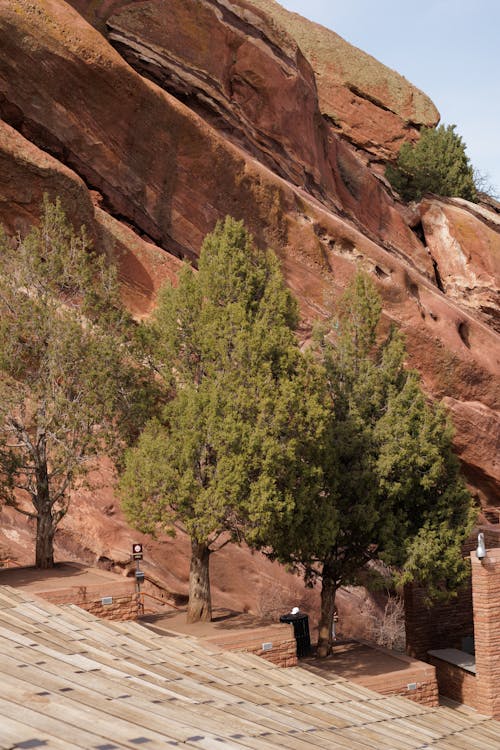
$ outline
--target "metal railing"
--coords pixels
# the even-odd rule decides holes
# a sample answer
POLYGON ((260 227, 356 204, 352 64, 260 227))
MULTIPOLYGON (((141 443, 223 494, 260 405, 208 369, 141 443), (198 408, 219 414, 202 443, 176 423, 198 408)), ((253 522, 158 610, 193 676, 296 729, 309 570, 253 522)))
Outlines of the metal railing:
POLYGON ((140 615, 149 614, 157 614, 158 612, 152 609, 148 611, 145 606, 145 598, 147 597, 152 600, 159 602, 162 606, 170 608, 177 610, 182 610, 183 608, 171 602, 149 593, 144 591, 137 594, 138 610, 140 615))

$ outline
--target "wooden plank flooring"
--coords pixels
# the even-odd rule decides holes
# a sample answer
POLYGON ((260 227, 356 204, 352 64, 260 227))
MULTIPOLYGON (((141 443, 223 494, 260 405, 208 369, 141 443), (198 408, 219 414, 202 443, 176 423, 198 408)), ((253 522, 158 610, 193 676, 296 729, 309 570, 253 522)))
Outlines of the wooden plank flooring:
POLYGON ((205 750, 234 750, 244 748, 255 750, 316 750, 500 750, 500 723, 479 715, 446 707, 431 709, 394 696, 387 698, 341 678, 327 678, 297 667, 281 669, 253 655, 223 651, 188 636, 163 636, 132 622, 120 623, 101 621, 74 606, 59 607, 7 587, 0 587, 0 750, 41 747, 56 750, 118 750, 145 746, 149 750, 173 746, 196 747, 205 750))

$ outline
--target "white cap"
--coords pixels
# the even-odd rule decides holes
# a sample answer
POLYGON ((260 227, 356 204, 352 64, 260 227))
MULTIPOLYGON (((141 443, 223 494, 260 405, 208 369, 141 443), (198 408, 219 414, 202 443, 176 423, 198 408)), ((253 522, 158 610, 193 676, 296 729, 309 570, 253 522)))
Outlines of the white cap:
POLYGON ((291 613, 292 614, 294 615, 299 613, 299 607, 296 606, 292 608, 291 613))

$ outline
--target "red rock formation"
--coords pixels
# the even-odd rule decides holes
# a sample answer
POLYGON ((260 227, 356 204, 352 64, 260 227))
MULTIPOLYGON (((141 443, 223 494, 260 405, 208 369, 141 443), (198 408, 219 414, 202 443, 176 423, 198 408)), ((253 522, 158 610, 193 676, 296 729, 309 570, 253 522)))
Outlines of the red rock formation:
POLYGON ((96 230, 98 234, 97 246, 110 255, 114 255, 118 263, 118 272, 121 285, 123 302, 136 318, 146 317, 153 308, 158 291, 167 280, 175 285, 182 262, 174 256, 161 250, 157 245, 142 239, 130 228, 96 206, 95 213, 96 230))
POLYGON ((326 196, 333 197, 333 180, 327 163, 325 146, 326 128, 319 114, 314 74, 294 40, 270 23, 265 15, 240 0, 222 6, 212 0, 170 0, 167 14, 161 0, 139 4, 115 3, 111 14, 106 17, 109 40, 135 69, 172 93, 223 132, 229 140, 243 145, 276 172, 297 184, 309 184, 326 196))
POLYGON ((278 174, 301 186, 331 208, 343 210, 374 237, 404 248, 409 253, 422 254, 421 245, 403 220, 387 193, 351 148, 329 130, 328 120, 321 117, 313 72, 295 41, 267 16, 242 0, 234 0, 222 9, 212 0, 173 0, 166 15, 161 0, 130 4, 125 0, 99 12, 99 19, 105 20, 109 39, 134 68, 174 95, 207 120, 229 140, 243 147, 278 174))
POLYGON ((65 210, 71 218, 76 227, 85 225, 88 235, 99 250, 114 255, 118 260, 124 299, 131 311, 139 317, 150 311, 159 288, 167 278, 174 282, 181 261, 151 243, 142 239, 124 223, 117 220, 93 203, 95 199, 78 175, 51 156, 35 146, 4 122, 0 121, 0 222, 11 235, 24 235, 39 218, 44 193, 52 199, 60 195, 65 210))
MULTIPOLYGON (((25 231, 37 215, 43 192, 60 196, 74 223, 85 223, 98 249, 119 254, 125 299, 137 316, 148 314, 163 278, 175 278, 180 255, 195 260, 204 236, 225 213, 244 219, 260 245, 270 245, 280 254, 287 280, 302 305, 304 337, 312 320, 330 313, 333 299, 360 265, 375 276, 383 297, 385 322, 395 321, 406 333, 410 364, 420 370, 430 394, 446 398, 457 425, 457 446, 469 478, 488 506, 498 501, 498 472, 491 446, 498 432, 499 338, 492 325, 497 303, 494 288, 498 274, 498 213, 458 201, 426 199, 417 212, 403 211, 345 138, 367 149, 377 159, 394 153, 394 145, 412 136, 420 123, 432 124, 437 114, 421 93, 361 52, 343 47, 336 36, 309 23, 299 30, 296 19, 286 13, 287 32, 279 25, 285 17, 270 0, 171 0, 168 19, 159 0, 109 0, 90 4, 81 0, 0 0, 0 211, 0 219, 9 232, 25 231), (330 107, 339 109, 342 125, 332 130, 330 107)), ((98 515, 84 495, 75 502, 60 543, 70 552, 78 542, 93 556, 120 560, 132 534, 121 518, 110 486, 98 515)))
POLYGON ((26 234, 39 217, 43 196, 45 192, 53 199, 56 195, 64 196, 65 206, 77 227, 84 223, 92 234, 93 210, 89 193, 83 181, 73 172, 51 156, 34 145, 17 131, 0 120, 0 221, 10 234, 26 234))
POLYGON ((276 0, 252 0, 253 4, 264 10, 291 34, 310 63, 316 75, 321 111, 336 131, 359 148, 367 152, 370 158, 386 160, 395 156, 403 142, 417 139, 419 128, 423 125, 431 127, 439 122, 439 113, 430 99, 398 73, 384 65, 368 54, 348 43, 333 31, 286 10, 276 0))
MULTIPOLYGON (((440 282, 446 295, 460 301, 469 308, 478 313, 488 323, 500 332, 500 290, 498 286, 500 275, 500 215, 483 209, 460 199, 450 199, 446 202, 426 198, 420 205, 420 213, 425 239, 431 254, 439 270, 440 282)), ((466 329, 463 336, 467 337, 466 329)))
POLYGON ((455 443, 455 448, 462 462, 465 474, 470 483, 479 490, 481 499, 486 507, 490 505, 489 500, 500 497, 500 436, 498 412, 490 409, 481 402, 471 402, 459 401, 450 397, 445 397, 444 402, 449 411, 457 432, 455 443), (474 440, 470 439, 470 434, 474 435, 474 440))

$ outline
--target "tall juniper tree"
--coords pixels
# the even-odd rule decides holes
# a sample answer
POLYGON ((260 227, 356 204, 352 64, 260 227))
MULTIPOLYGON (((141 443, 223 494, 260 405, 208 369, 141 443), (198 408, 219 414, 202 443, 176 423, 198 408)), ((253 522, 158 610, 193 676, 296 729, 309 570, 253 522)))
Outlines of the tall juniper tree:
POLYGON ((204 241, 197 272, 185 266, 177 287, 168 285, 160 295, 157 311, 144 333, 151 346, 152 358, 171 398, 160 415, 150 421, 135 447, 128 452, 122 483, 123 506, 130 520, 145 532, 181 527, 191 538, 191 554, 188 621, 211 619, 209 564, 211 553, 230 541, 247 540, 250 544, 267 537, 270 529, 279 525, 316 488, 321 472, 313 458, 316 447, 321 440, 325 414, 320 371, 314 362, 300 352, 295 333, 298 317, 296 303, 286 288, 274 253, 258 251, 243 224, 228 217, 204 241))
POLYGON ((129 428, 139 415, 139 401, 131 396, 139 393, 139 371, 128 363, 121 333, 129 322, 120 305, 115 271, 103 257, 93 253, 84 230, 76 233, 66 219, 59 200, 52 203, 45 197, 40 224, 24 238, 10 239, 3 233, 0 237, 0 500, 36 522, 36 567, 49 568, 54 565, 54 536, 58 525, 68 510, 70 495, 95 465, 95 459, 103 452, 112 453, 121 446, 129 428))
POLYGON ((281 528, 273 541, 275 556, 286 562, 300 563, 309 579, 321 578, 322 584, 318 650, 324 657, 330 650, 336 590, 341 586, 359 581, 360 572, 370 560, 379 559, 390 565, 401 583, 417 579, 428 585, 431 597, 455 590, 466 572, 459 548, 470 531, 473 518, 470 496, 460 478, 458 462, 452 451, 452 433, 442 407, 429 404, 422 391, 417 372, 404 369, 405 349, 402 336, 394 329, 379 346, 376 341, 381 311, 380 299, 369 277, 359 273, 340 301, 338 318, 332 331, 321 336, 321 347, 328 378, 331 400, 330 423, 323 449, 324 485, 317 496, 310 495, 307 503, 297 508, 290 524, 281 528))

